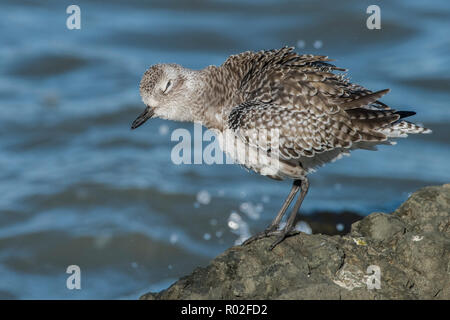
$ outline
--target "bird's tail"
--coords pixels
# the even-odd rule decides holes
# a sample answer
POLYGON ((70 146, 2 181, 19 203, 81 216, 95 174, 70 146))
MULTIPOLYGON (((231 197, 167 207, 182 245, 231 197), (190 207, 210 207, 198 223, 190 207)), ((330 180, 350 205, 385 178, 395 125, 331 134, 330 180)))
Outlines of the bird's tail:
MULTIPOLYGON (((418 124, 417 124, 403 120, 399 120, 386 127, 380 128, 379 132, 384 134, 390 138, 403 138, 408 136, 408 134, 427 134, 432 133, 432 130, 424 127, 418 124)), ((400 119, 416 114, 413 112, 400 111, 395 113, 400 114, 400 119)))

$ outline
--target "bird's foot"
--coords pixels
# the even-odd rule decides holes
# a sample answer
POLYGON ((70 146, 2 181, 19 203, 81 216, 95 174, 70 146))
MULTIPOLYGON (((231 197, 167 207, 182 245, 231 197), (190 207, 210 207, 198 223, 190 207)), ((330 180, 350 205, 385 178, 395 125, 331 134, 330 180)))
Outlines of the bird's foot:
POLYGON ((277 235, 281 231, 277 230, 278 226, 274 226, 270 225, 272 226, 267 227, 264 231, 260 232, 249 238, 242 243, 243 246, 248 244, 256 240, 264 238, 269 237, 272 235, 277 235))
POLYGON ((298 231, 293 228, 288 229, 284 228, 285 229, 279 230, 278 236, 279 235, 277 239, 272 243, 268 249, 270 251, 271 251, 287 237, 295 235, 301 232, 298 231))
POLYGON ((288 229, 285 228, 281 230, 277 230, 277 226, 271 226, 261 232, 256 234, 248 239, 242 243, 243 246, 248 244, 256 240, 272 236, 278 236, 276 240, 272 243, 268 249, 269 251, 273 250, 276 246, 282 242, 285 238, 300 233, 292 228, 288 229))

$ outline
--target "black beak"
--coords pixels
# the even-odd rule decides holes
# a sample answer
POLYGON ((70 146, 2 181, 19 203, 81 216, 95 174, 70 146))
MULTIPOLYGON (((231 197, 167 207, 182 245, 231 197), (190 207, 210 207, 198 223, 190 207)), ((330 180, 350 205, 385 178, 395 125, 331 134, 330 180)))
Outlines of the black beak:
POLYGON ((134 120, 132 124, 131 129, 135 129, 140 126, 144 123, 154 115, 154 109, 149 106, 147 106, 147 107, 144 112, 143 112, 134 120))

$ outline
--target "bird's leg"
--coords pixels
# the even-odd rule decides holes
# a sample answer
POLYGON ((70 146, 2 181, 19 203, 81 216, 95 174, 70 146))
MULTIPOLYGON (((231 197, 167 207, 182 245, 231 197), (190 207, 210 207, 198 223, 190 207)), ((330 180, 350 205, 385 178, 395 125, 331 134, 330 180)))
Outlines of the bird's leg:
POLYGON ((299 190, 301 186, 301 180, 295 180, 293 183, 291 190, 282 207, 275 218, 271 223, 265 230, 269 232, 277 229, 281 220, 292 201, 299 190))
POLYGON ((308 179, 305 177, 301 180, 296 180, 301 182, 301 192, 287 221, 285 227, 281 230, 280 235, 277 239, 269 248, 270 251, 274 248, 286 238, 291 232, 294 226, 294 223, 296 216, 307 193, 309 188, 309 183, 308 179))
POLYGON ((276 231, 278 227, 280 222, 293 199, 299 190, 301 186, 301 180, 294 180, 293 184, 289 194, 278 213, 274 219, 268 227, 263 231, 251 237, 244 242, 243 241, 243 246, 258 239, 270 236, 274 232, 276 231))

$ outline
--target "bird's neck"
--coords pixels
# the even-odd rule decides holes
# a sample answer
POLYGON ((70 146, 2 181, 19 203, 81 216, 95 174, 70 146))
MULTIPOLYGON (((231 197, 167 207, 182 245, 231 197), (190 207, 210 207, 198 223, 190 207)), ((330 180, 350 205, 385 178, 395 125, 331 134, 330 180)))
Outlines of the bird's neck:
POLYGON ((202 70, 196 72, 195 77, 196 88, 194 91, 196 98, 192 99, 194 105, 192 106, 194 121, 200 123, 209 129, 225 130, 228 116, 232 108, 243 102, 239 93, 240 80, 238 76, 234 74, 227 69, 222 67, 210 66, 202 70))

